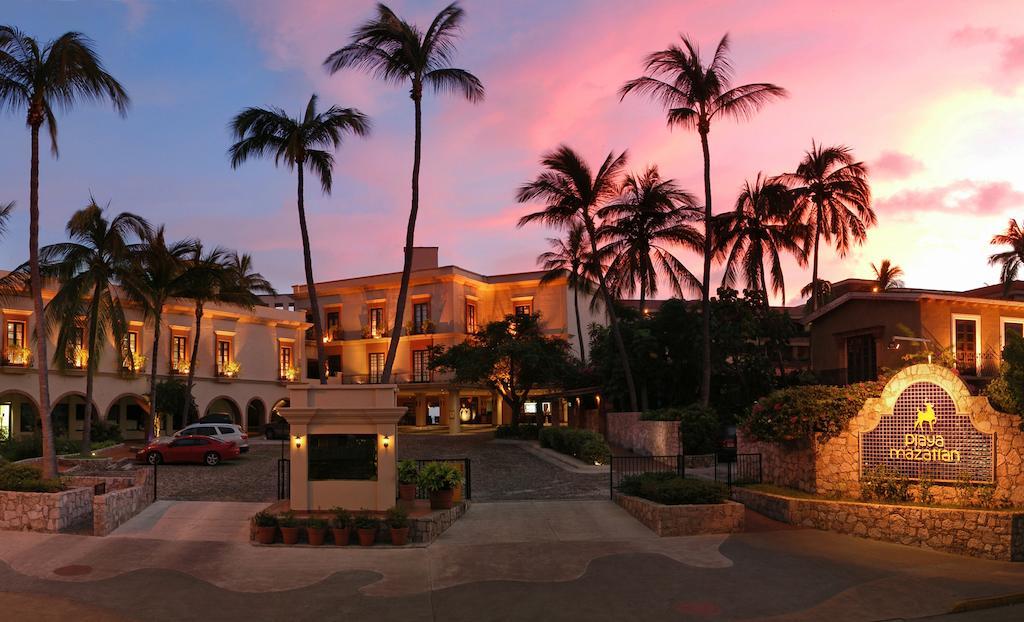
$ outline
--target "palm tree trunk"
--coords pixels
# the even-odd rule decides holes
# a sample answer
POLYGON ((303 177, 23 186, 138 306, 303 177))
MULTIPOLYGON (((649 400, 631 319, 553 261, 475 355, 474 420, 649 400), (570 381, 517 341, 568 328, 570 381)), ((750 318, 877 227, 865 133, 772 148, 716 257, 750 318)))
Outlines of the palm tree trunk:
POLYGON ((815 225, 815 237, 813 255, 812 284, 812 310, 816 311, 819 307, 820 296, 818 275, 820 234, 822 210, 820 205, 816 205, 817 215, 815 225))
POLYGON ((42 459, 43 477, 48 478, 57 477, 58 471, 54 439, 48 380, 47 333, 43 318, 42 283, 39 260, 39 138, 40 122, 31 124, 30 204, 29 258, 30 264, 30 287, 33 299, 33 309, 35 317, 36 349, 36 360, 39 388, 39 403, 42 439, 42 459))
MULTIPOLYGON (((624 344, 619 326, 617 314, 614 307, 614 303, 608 289, 604 270, 597 264, 594 269, 597 274, 602 298, 605 304, 614 341, 619 354, 626 380, 631 412, 638 412, 638 407, 637 393, 629 361, 629 356, 624 344)), ((599 257, 598 250, 596 246, 596 231, 589 213, 585 212, 583 215, 589 238, 593 257, 599 257)))
POLYGON ((98 320, 99 302, 101 290, 99 282, 94 288, 91 305, 88 332, 88 348, 86 362, 86 377, 85 414, 83 424, 83 431, 80 449, 80 455, 85 456, 91 452, 91 429, 93 421, 93 402, 96 347, 98 339, 98 320))
POLYGON ((642 317, 644 313, 645 298, 646 290, 642 281, 639 288, 639 309, 642 317))
POLYGON ((153 441, 154 432, 156 427, 155 423, 158 416, 157 411, 156 384, 158 361, 163 300, 162 299, 157 301, 157 304, 154 313, 154 323, 152 357, 149 386, 149 396, 150 410, 145 429, 147 444, 153 441))
POLYGON ((303 249, 305 275, 310 304, 318 362, 318 373, 320 385, 327 384, 326 371, 326 364, 319 304, 313 274, 310 243, 309 238, 304 207, 304 191, 303 162, 299 161, 297 165, 298 173, 297 196, 297 204, 303 249))
POLYGON ((573 293, 575 316, 578 337, 580 348, 580 356, 581 362, 585 364, 586 362, 585 342, 582 330, 581 320, 579 307, 578 288, 574 286, 573 289, 573 293))
MULTIPOLYGON (((702 294, 702 372, 700 396, 701 404, 705 407, 709 405, 711 389, 711 370, 710 287, 712 252, 712 202, 710 168, 710 157, 708 141, 708 133, 707 129, 701 129, 700 134, 704 165, 705 209, 705 231, 702 294)), ((701 125, 706 128, 706 121, 702 120, 701 125)))
POLYGON ((411 187, 411 207, 407 227, 403 269, 398 299, 396 304, 395 315, 388 351, 381 379, 382 383, 390 383, 402 328, 405 308, 411 274, 415 228, 419 204, 419 178, 421 162, 421 146, 422 142, 421 133, 421 97, 414 97, 415 125, 414 148, 414 158, 411 187))
POLYGON ((188 425, 188 416, 197 364, 198 350, 201 332, 201 322, 204 312, 202 301, 196 301, 195 312, 195 333, 186 384, 186 399, 183 404, 181 416, 182 427, 188 425))

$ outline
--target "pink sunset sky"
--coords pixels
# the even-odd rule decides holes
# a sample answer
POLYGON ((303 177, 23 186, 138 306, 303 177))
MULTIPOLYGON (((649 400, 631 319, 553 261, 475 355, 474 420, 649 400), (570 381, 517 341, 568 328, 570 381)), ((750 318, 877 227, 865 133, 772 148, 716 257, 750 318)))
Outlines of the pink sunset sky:
MULTIPOLYGON (((610 150, 629 149, 632 170, 652 163, 702 197, 700 146, 695 133, 667 129, 660 106, 635 96, 621 103, 616 93, 623 82, 641 74, 643 56, 688 34, 710 52, 724 32, 730 33, 736 83, 773 82, 788 89, 791 97, 769 105, 750 122, 719 121, 711 130, 711 149, 715 212, 731 209, 743 180, 792 170, 812 141, 848 145, 869 166, 879 224, 845 260, 823 250, 821 273, 826 280, 871 276, 870 264, 887 258, 904 268, 908 286, 959 289, 998 281, 998 269, 987 265, 990 237, 1004 229, 1008 219, 1024 216, 1024 167, 1019 151, 1024 139, 1024 6, 1019 2, 683 2, 679 0, 624 2, 492 2, 465 0, 467 19, 456 65, 476 73, 487 87, 486 101, 475 106, 448 96, 429 96, 425 103, 424 161, 417 245, 440 246, 441 261, 485 273, 531 270, 553 232, 536 226, 516 230, 515 221, 529 208, 514 202, 515 188, 537 174, 539 154, 564 142, 579 150, 596 166, 610 150)), ((320 65, 326 55, 347 42, 353 27, 373 14, 371 2, 319 0, 281 2, 237 0, 219 18, 218 28, 249 40, 255 53, 244 55, 246 79, 267 79, 255 102, 218 93, 216 112, 180 108, 175 114, 211 114, 220 128, 243 106, 273 104, 297 112, 312 91, 320 94, 322 103, 358 107, 374 119, 374 134, 366 140, 349 140, 338 153, 335 192, 327 198, 308 185, 316 275, 321 280, 401 269, 402 238, 408 210, 412 144, 412 105, 406 90, 377 82, 351 69, 329 77, 320 65)), ((166 185, 188 185, 194 210, 175 220, 160 211, 173 233, 206 237, 254 253, 258 267, 282 289, 302 279, 294 204, 294 176, 265 162, 252 162, 233 173, 221 152, 215 154, 217 183, 162 180, 166 185)), ((123 29, 169 28, 162 6, 133 3, 119 17, 123 29)), ((391 5, 399 14, 426 27, 441 2, 400 2, 391 5)), ((810 271, 789 261, 786 273, 788 303, 810 279, 810 271)), ((699 272, 699 258, 683 256, 693 271, 699 272)), ((229 137, 215 137, 227 149, 229 137)), ((107 52, 108 66, 119 63, 107 52)))

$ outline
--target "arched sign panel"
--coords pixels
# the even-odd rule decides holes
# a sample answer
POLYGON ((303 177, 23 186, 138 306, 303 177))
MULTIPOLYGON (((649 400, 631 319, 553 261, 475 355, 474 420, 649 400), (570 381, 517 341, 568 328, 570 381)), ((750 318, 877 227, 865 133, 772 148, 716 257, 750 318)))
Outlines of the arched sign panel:
POLYGON ((973 482, 993 483, 994 479, 994 436, 977 430, 972 423, 970 415, 957 412, 956 403, 947 391, 933 382, 919 381, 909 385, 897 397, 891 414, 883 414, 874 429, 861 435, 860 439, 862 476, 882 464, 911 479, 927 479, 937 482, 954 482, 967 479, 973 482))

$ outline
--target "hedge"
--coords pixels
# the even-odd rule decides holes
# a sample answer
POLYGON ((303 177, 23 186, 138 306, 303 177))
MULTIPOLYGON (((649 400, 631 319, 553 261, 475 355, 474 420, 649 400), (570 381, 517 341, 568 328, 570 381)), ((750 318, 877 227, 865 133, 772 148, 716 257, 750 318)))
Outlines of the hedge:
POLYGON ((880 396, 885 383, 878 381, 840 386, 816 385, 798 386, 777 390, 755 403, 746 419, 741 424, 743 430, 755 439, 765 441, 787 441, 810 440, 817 436, 820 441, 837 436, 860 410, 867 399, 880 396))
POLYGON ((539 432, 539 427, 534 424, 521 424, 515 427, 508 425, 501 425, 496 427, 495 432, 495 438, 500 439, 537 440, 539 432))
POLYGON ((0 490, 20 492, 58 492, 65 489, 64 483, 59 479, 43 479, 41 470, 37 467, 20 464, 7 464, 0 467, 0 490))
POLYGON ((713 504, 722 503, 728 496, 728 489, 723 483, 707 480, 686 479, 674 473, 660 472, 658 473, 644 473, 623 478, 618 487, 620 493, 645 499, 666 505, 713 504))
POLYGON ((598 433, 588 430, 572 428, 549 427, 541 429, 539 433, 539 439, 542 447, 550 448, 561 453, 569 455, 589 464, 605 464, 610 461, 611 451, 603 436, 598 433))

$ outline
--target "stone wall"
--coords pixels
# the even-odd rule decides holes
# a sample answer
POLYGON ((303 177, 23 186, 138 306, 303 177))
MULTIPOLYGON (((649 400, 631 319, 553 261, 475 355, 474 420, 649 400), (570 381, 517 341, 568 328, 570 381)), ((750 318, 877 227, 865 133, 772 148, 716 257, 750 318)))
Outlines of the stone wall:
POLYGON ((75 488, 55 493, 43 493, 0 491, 0 529, 49 532, 59 532, 78 524, 87 519, 92 510, 91 504, 93 493, 91 488, 75 488))
POLYGON ((451 509, 432 512, 429 516, 410 518, 410 526, 409 541, 419 543, 429 543, 434 541, 456 521, 463 516, 469 508, 470 503, 466 501, 454 504, 451 509))
POLYGON ((94 496, 92 501, 93 521, 93 534, 99 536, 105 536, 135 516, 153 502, 152 491, 151 487, 141 486, 131 486, 112 490, 108 486, 108 492, 103 495, 94 496))
POLYGON ((733 499, 762 514, 786 523, 951 553, 1004 561, 1024 561, 1024 512, 927 507, 784 497, 736 486, 732 494, 733 499))
POLYGON ((745 509, 743 505, 729 501, 719 504, 697 505, 664 505, 637 497, 615 493, 615 500, 618 504, 642 523, 660 536, 684 536, 717 533, 729 533, 742 531, 744 524, 745 509))
POLYGON ((641 412, 608 412, 607 417, 607 440, 610 444, 627 449, 639 454, 658 456, 678 455, 682 453, 679 441, 679 421, 646 421, 641 419, 641 412))

